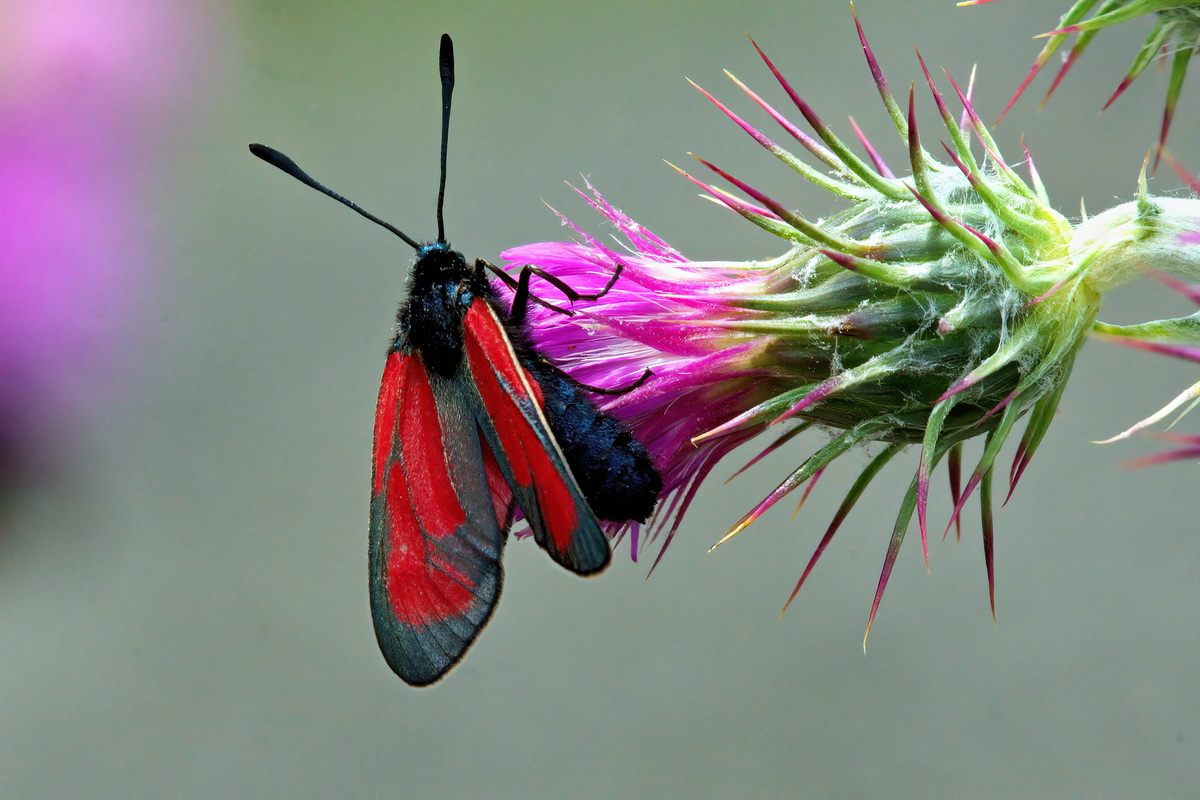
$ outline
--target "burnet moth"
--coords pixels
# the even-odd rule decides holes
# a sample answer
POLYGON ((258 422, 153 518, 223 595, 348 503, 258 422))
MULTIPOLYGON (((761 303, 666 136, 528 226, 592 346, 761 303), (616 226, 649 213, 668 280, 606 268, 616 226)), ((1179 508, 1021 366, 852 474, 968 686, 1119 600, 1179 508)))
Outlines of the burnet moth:
MULTIPOLYGON (((408 282, 408 297, 399 310, 395 337, 387 353, 375 418, 369 545, 370 598, 377 640, 388 664, 405 682, 418 687, 436 682, 461 659, 494 610, 502 585, 501 554, 518 508, 537 542, 557 563, 582 576, 604 571, 612 557, 600 519, 616 523, 647 520, 663 486, 646 450, 618 420, 598 410, 586 394, 628 391, 595 389, 573 381, 531 348, 523 328, 527 302, 546 303, 528 292, 532 268, 525 268, 516 282, 481 259, 471 265, 445 241, 443 215, 449 116, 454 77, 452 39, 442 35, 439 60, 443 100, 440 183, 437 204, 438 239, 424 245, 313 179, 288 157, 264 145, 250 144, 251 153, 394 233, 417 251, 408 282), (515 288, 511 312, 503 310, 486 275, 490 268, 515 288)), ((583 298, 555 278, 538 273, 572 301, 583 298)))

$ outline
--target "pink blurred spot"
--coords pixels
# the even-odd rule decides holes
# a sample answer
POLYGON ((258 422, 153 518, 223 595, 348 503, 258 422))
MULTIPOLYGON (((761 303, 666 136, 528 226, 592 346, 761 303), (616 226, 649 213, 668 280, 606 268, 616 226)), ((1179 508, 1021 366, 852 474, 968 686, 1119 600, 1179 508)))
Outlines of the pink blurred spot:
POLYGON ((143 182, 154 166, 162 134, 174 112, 182 108, 200 71, 206 27, 202 3, 147 0, 24 0, 0 10, 0 445, 9 457, 37 449, 53 437, 65 442, 77 422, 109 392, 118 361, 136 331, 139 299, 155 266, 143 182))

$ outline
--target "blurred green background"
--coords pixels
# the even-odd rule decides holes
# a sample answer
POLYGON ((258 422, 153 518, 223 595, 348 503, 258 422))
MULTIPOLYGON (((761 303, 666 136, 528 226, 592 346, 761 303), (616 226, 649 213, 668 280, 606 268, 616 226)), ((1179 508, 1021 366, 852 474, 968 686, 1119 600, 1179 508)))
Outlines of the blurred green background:
MULTIPOLYGON (((505 598, 478 644, 444 682, 421 692, 402 685, 378 655, 367 605, 365 560, 371 420, 380 371, 411 253, 390 236, 250 157, 248 141, 279 146, 322 179, 419 238, 434 235, 438 123, 437 36, 454 36, 458 70, 446 211, 448 238, 470 257, 565 234, 543 199, 597 233, 605 229, 563 183, 585 173, 610 200, 694 259, 775 256, 779 242, 706 201, 662 162, 697 152, 815 218, 838 205, 789 174, 684 82, 686 75, 748 113, 722 67, 783 105, 743 32, 751 32, 820 115, 845 134, 852 113, 896 169, 903 161, 862 57, 844 2, 247 2, 197 5, 204 60, 152 161, 146 219, 159 255, 136 358, 123 366, 119 399, 93 411, 96 423, 59 470, 8 501, 0 544, 0 793, 5 798, 313 797, 1183 797, 1200 782, 1195 465, 1125 470, 1121 460, 1164 447, 1154 440, 1094 445, 1156 409, 1196 379, 1194 366, 1095 342, 1084 348, 1058 420, 1011 503, 997 514, 997 623, 990 619, 975 503, 969 503, 962 543, 931 537, 932 574, 925 572, 914 525, 863 656, 860 640, 896 509, 916 460, 899 458, 856 509, 786 616, 777 614, 865 455, 835 465, 794 521, 782 506, 712 555, 706 549, 824 438, 811 434, 724 487, 720 483, 745 460, 730 459, 709 482, 655 575, 624 557, 593 581, 568 576, 527 541, 509 545, 505 598)), ((1157 135, 1167 77, 1152 70, 1098 118, 1150 26, 1147 21, 1103 32, 1045 110, 1036 111, 1045 76, 994 133, 1013 163, 1023 134, 1058 209, 1071 216, 1132 198, 1140 162, 1157 135)), ((1016 0, 957 10, 951 0, 859 0, 864 28, 897 95, 920 74, 912 47, 963 81, 978 62, 977 107, 991 120, 1012 93, 1066 4, 1016 0)), ((1112 295, 1101 318, 1120 323, 1191 313, 1186 303, 1149 279, 1112 295)), ((1171 150, 1200 171, 1195 77, 1176 118, 1171 150)), ((936 150, 937 119, 927 92, 917 87, 923 132, 936 150)), ((1179 194, 1179 180, 1163 167, 1151 191, 1179 194)), ((936 521, 950 512, 943 488, 930 511, 936 521)))

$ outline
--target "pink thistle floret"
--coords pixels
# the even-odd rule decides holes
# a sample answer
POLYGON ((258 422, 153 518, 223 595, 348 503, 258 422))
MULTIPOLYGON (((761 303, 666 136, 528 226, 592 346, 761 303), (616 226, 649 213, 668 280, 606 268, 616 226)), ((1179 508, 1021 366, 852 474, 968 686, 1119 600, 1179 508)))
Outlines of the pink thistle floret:
MULTIPOLYGON (((769 291, 770 272, 760 269, 731 270, 689 260, 609 203, 589 184, 589 194, 580 193, 618 229, 629 250, 617 253, 575 228, 588 244, 538 243, 509 249, 500 255, 513 266, 533 265, 552 273, 582 295, 601 292, 619 265, 621 276, 607 293, 570 316, 532 303, 527 312, 534 346, 577 380, 591 386, 613 388, 630 385, 649 368, 654 378, 627 392, 598 398, 599 406, 623 419, 654 456, 664 481, 664 497, 675 521, 683 515, 694 489, 722 456, 759 431, 766 420, 735 435, 700 440, 705 433, 772 395, 772 370, 765 358, 770 339, 729 330, 728 316, 735 298, 761 296, 769 291)), ((555 289, 533 278, 533 291, 552 295, 555 289)))

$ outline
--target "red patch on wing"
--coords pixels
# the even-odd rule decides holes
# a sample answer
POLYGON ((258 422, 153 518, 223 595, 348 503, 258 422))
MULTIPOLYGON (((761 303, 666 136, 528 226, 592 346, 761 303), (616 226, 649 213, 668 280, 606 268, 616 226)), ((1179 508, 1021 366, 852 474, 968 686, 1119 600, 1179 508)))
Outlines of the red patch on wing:
POLYGON ((394 615, 403 623, 426 626, 465 612, 473 602, 473 582, 452 567, 441 557, 430 541, 452 535, 467 519, 452 484, 442 445, 442 428, 433 391, 423 365, 416 356, 393 353, 387 359, 377 412, 375 436, 376 492, 385 491, 387 591, 394 615))
POLYGON ((458 499, 446 461, 441 422, 429 377, 423 368, 414 370, 405 387, 405 408, 398 427, 398 432, 409 492, 412 498, 418 522, 426 535, 439 538, 452 534, 466 521, 466 513, 458 499))
POLYGON ((414 502, 400 462, 396 461, 391 465, 388 486, 388 517, 387 592, 393 613, 400 622, 412 626, 428 626, 467 612, 473 601, 473 583, 430 550, 425 533, 418 524, 414 502))
POLYGON ((376 408, 373 447, 373 494, 377 495, 382 491, 385 468, 393 443, 398 406, 404 380, 406 359, 410 361, 409 367, 420 367, 412 356, 404 356, 397 352, 390 352, 387 357, 376 408))
POLYGON ((531 400, 540 404, 540 397, 532 398, 526 387, 534 385, 515 358, 508 339, 494 312, 481 300, 476 300, 466 314, 464 344, 471 372, 485 407, 492 420, 515 481, 523 487, 532 485, 540 512, 558 551, 569 551, 578 522, 575 498, 567 484, 563 474, 554 464, 544 440, 551 436, 547 430, 540 437, 525 412, 518 404, 518 400, 531 400))

